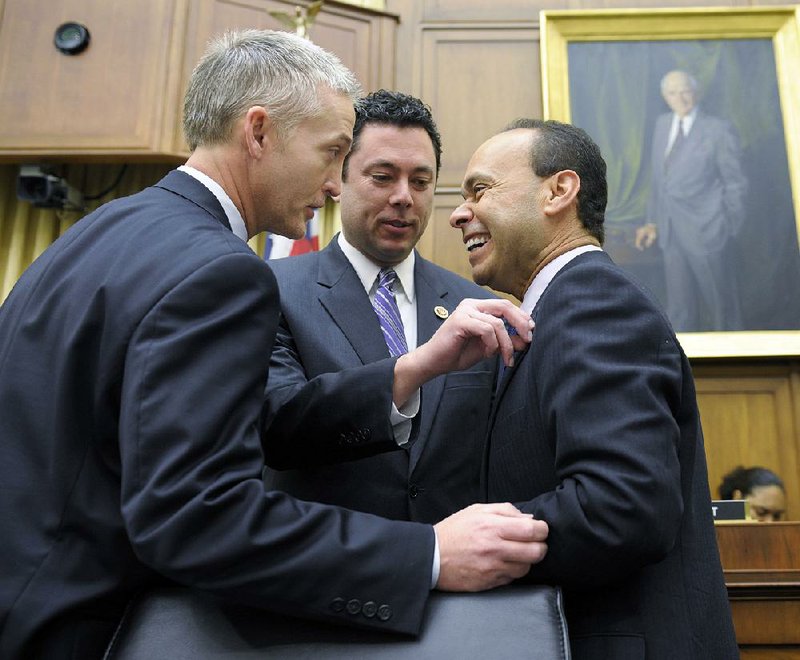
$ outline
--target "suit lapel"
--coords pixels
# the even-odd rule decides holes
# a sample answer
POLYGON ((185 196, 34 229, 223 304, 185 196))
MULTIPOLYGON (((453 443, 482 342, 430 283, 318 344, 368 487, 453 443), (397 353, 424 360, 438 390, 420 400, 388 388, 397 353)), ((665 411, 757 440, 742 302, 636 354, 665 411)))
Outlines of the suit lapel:
POLYGON ((368 364, 390 357, 377 318, 362 284, 355 271, 341 250, 335 237, 320 254, 318 280, 321 290, 319 296, 320 302, 348 340, 363 364, 368 364))
MULTIPOLYGON (((417 252, 415 264, 415 292, 417 312, 417 344, 421 345, 430 339, 444 321, 435 314, 434 309, 437 305, 445 308, 452 313, 459 302, 455 300, 449 300, 447 287, 427 261, 421 258, 417 252)), ((423 386, 421 394, 422 399, 420 414, 421 419, 416 439, 411 448, 409 469, 411 474, 419 460, 430 432, 443 392, 445 376, 433 379, 423 386)))

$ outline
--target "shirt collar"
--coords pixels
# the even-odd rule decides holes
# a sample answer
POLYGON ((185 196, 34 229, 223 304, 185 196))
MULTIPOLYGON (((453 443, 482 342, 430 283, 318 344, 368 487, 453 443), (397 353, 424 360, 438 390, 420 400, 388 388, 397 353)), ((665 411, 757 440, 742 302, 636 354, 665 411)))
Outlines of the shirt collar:
POLYGON ((220 203, 226 216, 233 233, 244 241, 248 241, 248 234, 245 223, 239 211, 222 187, 214 180, 202 172, 188 165, 183 165, 177 168, 177 169, 191 176, 208 188, 220 203))
MULTIPOLYGON (((338 236, 338 243, 344 254, 353 267, 368 294, 372 291, 381 268, 368 257, 347 241, 341 231, 338 236)), ((415 295, 414 278, 415 252, 414 250, 401 262, 393 267, 398 277, 402 290, 409 303, 413 303, 415 295)), ((395 290, 396 295, 399 290, 395 290)))
POLYGON ((520 308, 527 313, 531 314, 543 293, 549 284, 558 272, 572 260, 581 254, 591 251, 603 251, 600 247, 593 245, 585 245, 565 252, 543 267, 533 280, 525 294, 520 308))
MULTIPOLYGON (((696 105, 683 119, 683 125, 684 135, 688 135, 697 116, 698 108, 696 105)), ((678 124, 681 119, 678 115, 673 113, 672 126, 672 132, 676 133, 678 129, 678 124)))

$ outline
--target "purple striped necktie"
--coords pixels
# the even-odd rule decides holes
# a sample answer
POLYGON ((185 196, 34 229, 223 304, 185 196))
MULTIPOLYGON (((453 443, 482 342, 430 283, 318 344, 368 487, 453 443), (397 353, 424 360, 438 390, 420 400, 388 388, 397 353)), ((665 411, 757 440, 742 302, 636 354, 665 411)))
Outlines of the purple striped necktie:
POLYGON ((378 318, 387 346, 392 357, 404 354, 408 352, 407 344, 402 321, 393 290, 397 275, 393 269, 382 269, 378 276, 378 286, 372 303, 378 318))

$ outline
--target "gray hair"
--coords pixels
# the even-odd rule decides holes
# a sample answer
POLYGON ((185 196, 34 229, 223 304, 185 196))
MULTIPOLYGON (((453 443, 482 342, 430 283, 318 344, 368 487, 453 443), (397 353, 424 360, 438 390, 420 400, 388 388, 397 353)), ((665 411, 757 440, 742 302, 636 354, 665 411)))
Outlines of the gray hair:
POLYGON ((692 91, 696 92, 698 88, 698 82, 692 75, 687 72, 680 70, 672 70, 665 74, 662 78, 660 84, 660 88, 662 95, 664 94, 668 78, 676 74, 682 74, 687 80, 692 91))
POLYGON ((184 134, 191 150, 200 145, 220 144, 228 140, 234 123, 251 107, 260 105, 267 108, 280 134, 285 137, 294 127, 306 118, 315 116, 323 110, 319 96, 320 87, 326 87, 355 101, 361 96, 361 88, 353 73, 343 65, 337 57, 307 40, 287 32, 264 30, 231 31, 213 40, 191 75, 184 101, 184 134))

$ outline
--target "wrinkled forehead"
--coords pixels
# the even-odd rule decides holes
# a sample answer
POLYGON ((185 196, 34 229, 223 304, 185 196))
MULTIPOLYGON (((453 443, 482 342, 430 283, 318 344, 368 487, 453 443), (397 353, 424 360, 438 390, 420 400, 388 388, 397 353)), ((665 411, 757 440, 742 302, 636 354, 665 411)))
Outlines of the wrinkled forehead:
POLYGON ((664 89, 665 93, 678 93, 693 92, 694 90, 690 80, 687 76, 680 74, 668 77, 665 82, 664 89))

